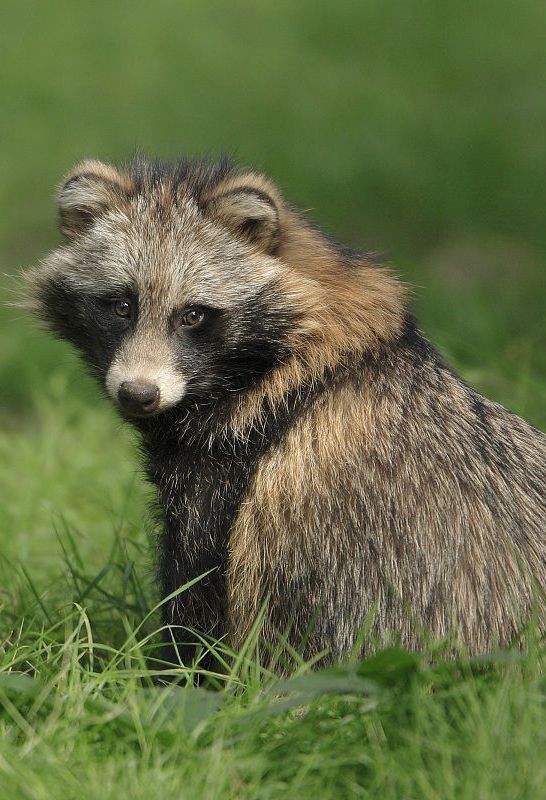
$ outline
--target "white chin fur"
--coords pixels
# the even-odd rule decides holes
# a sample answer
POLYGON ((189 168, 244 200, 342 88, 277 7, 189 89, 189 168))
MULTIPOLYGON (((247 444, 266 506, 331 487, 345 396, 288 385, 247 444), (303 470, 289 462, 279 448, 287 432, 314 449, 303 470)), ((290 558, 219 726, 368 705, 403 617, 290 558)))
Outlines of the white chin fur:
POLYGON ((184 397, 186 389, 186 381, 179 375, 169 370, 155 371, 147 371, 143 369, 129 370, 114 362, 108 371, 105 382, 107 390, 114 401, 118 404, 118 392, 122 382, 141 381, 152 383, 159 387, 160 393, 160 404, 158 410, 160 412, 169 408, 176 404, 184 397))

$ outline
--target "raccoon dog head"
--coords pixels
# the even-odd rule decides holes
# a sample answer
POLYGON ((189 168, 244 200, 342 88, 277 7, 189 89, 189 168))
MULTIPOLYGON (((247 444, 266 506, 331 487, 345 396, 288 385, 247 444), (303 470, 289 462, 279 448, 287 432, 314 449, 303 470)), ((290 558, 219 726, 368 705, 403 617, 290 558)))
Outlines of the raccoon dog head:
POLYGON ((58 193, 60 226, 66 242, 29 275, 34 310, 56 334, 74 344, 117 405, 129 415, 146 416, 166 410, 185 400, 208 401, 249 386, 288 356, 291 335, 297 328, 305 293, 301 279, 296 290, 285 266, 277 256, 280 236, 279 195, 274 187, 255 173, 236 171, 225 163, 179 163, 171 167, 141 161, 121 169, 89 160, 77 166, 66 178, 58 193))

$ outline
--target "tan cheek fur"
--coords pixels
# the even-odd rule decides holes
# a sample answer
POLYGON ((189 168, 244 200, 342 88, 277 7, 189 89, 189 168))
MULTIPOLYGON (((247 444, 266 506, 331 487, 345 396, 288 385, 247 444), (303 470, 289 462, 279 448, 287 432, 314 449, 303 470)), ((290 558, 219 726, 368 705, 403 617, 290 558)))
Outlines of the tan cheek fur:
POLYGON ((293 270, 283 269, 279 281, 286 310, 300 312, 300 319, 290 338, 292 356, 287 361, 275 369, 258 385, 247 392, 235 405, 230 425, 233 429, 242 431, 259 415, 264 403, 275 407, 288 392, 306 382, 318 380, 330 369, 364 351, 374 352, 399 334, 404 322, 407 291, 386 269, 362 266, 349 275, 338 275, 336 285, 329 288, 306 272, 299 274, 293 270))
POLYGON ((280 230, 278 247, 274 259, 258 251, 255 256, 256 275, 271 269, 271 263, 276 261, 278 273, 277 280, 286 310, 299 314, 299 320, 290 337, 291 358, 271 372, 258 386, 246 393, 235 406, 230 422, 230 427, 241 432, 258 418, 264 402, 274 407, 290 391, 305 381, 317 380, 327 371, 357 353, 367 350, 373 351, 397 337, 404 322, 407 302, 407 290, 387 269, 371 265, 362 259, 349 266, 333 246, 286 206, 274 184, 263 176, 250 172, 230 177, 217 187, 212 197, 241 188, 253 189, 270 196, 278 209, 280 230))

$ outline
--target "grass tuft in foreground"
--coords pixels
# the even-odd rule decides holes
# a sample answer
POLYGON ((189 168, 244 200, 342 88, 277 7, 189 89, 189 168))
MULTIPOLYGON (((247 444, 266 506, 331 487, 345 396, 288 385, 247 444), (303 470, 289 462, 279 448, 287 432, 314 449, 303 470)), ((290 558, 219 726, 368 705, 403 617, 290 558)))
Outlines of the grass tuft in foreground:
POLYGON ((440 646, 418 656, 391 646, 365 659, 314 672, 307 663, 296 664, 289 678, 279 679, 257 662, 254 634, 240 655, 232 659, 220 642, 215 645, 219 662, 225 657, 224 673, 209 674, 208 688, 194 686, 195 670, 179 668, 167 672, 175 682, 167 686, 157 680, 162 671, 151 668, 158 636, 155 611, 145 584, 135 565, 140 547, 117 536, 108 560, 95 574, 86 570, 74 536, 67 525, 61 537, 65 568, 63 579, 58 578, 46 589, 36 587, 28 570, 10 564, 12 583, 19 586, 16 610, 2 609, 0 660, 0 796, 10 798, 175 798, 379 797, 384 798, 539 798, 546 784, 545 678, 546 650, 529 632, 525 651, 505 651, 487 658, 444 660, 440 646))

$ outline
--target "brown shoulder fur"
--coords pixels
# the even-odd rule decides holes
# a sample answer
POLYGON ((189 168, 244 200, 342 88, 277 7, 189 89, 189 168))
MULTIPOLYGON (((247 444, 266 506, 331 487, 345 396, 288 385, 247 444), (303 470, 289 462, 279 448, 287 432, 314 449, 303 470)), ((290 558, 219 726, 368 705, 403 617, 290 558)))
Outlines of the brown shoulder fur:
POLYGON ((281 443, 264 458, 257 469, 231 533, 228 581, 231 638, 236 647, 242 643, 263 604, 267 604, 262 634, 270 642, 289 630, 292 643, 307 640, 305 655, 348 652, 370 609, 376 608, 371 637, 381 641, 395 630, 404 646, 418 649, 428 637, 459 636, 459 642, 475 653, 510 643, 537 605, 544 625, 544 588, 546 584, 546 437, 500 406, 479 397, 431 355, 419 362, 404 346, 380 360, 369 359, 351 381, 326 393, 291 429, 281 443))

